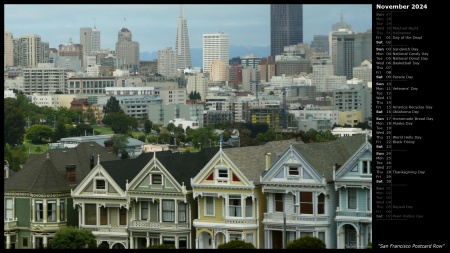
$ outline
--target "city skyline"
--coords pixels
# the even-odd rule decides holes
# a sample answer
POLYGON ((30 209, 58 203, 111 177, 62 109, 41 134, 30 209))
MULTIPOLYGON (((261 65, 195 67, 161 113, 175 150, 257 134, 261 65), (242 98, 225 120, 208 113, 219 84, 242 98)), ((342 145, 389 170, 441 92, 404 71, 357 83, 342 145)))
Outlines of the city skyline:
MULTIPOLYGON (((32 5, 16 4, 4 4, 4 25, 6 30, 12 33, 14 38, 18 38, 26 34, 38 34, 43 42, 48 42, 51 48, 57 48, 61 44, 67 43, 71 39, 74 44, 80 43, 79 32, 82 27, 95 27, 101 34, 101 49, 115 49, 118 33, 124 27, 130 30, 134 41, 139 42, 140 52, 154 52, 169 47, 175 48, 178 20, 181 5, 177 4, 117 5, 74 5, 36 4, 32 5), (48 26, 44 24, 60 24, 56 26, 48 26)), ((190 48, 202 48, 202 34, 221 32, 229 34, 230 38, 230 46, 265 47, 270 46, 270 4, 249 5, 223 4, 204 5, 200 4, 183 5, 189 33, 190 48)), ((333 24, 338 23, 342 14, 345 22, 351 26, 353 31, 360 33, 372 28, 372 4, 367 4, 304 4, 304 43, 310 44, 314 35, 328 35, 333 24)))

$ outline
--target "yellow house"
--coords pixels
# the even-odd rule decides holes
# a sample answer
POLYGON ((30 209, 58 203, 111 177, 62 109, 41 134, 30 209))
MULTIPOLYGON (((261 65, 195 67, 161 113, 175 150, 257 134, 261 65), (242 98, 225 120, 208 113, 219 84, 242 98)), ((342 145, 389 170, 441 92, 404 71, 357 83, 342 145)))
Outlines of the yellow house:
POLYGON ((259 182, 261 175, 267 166, 265 161, 275 161, 278 153, 282 152, 293 141, 270 142, 262 146, 257 146, 233 148, 220 148, 216 154, 195 177, 190 180, 193 190, 193 198, 198 200, 198 217, 192 221, 196 232, 195 244, 197 249, 215 249, 221 244, 234 240, 241 240, 252 243, 257 248, 264 248, 264 229, 262 225, 262 215, 266 209, 266 199, 262 192, 259 182), (266 154, 273 156, 273 159, 265 159, 266 154))

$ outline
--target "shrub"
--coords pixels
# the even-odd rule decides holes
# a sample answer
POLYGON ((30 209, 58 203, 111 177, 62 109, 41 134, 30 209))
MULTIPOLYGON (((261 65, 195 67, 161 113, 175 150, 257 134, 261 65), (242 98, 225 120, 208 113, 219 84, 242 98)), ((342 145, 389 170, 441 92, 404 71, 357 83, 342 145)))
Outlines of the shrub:
POLYGON ((227 243, 222 244, 218 245, 218 249, 255 249, 254 244, 239 240, 234 240, 227 243))
POLYGON ((287 243, 286 248, 287 249, 326 249, 326 246, 324 242, 323 243, 321 239, 315 237, 307 236, 302 236, 302 237, 295 239, 292 241, 287 243))
POLYGON ((146 248, 149 249, 176 249, 174 244, 160 244, 158 245, 151 245, 148 247, 146 248))

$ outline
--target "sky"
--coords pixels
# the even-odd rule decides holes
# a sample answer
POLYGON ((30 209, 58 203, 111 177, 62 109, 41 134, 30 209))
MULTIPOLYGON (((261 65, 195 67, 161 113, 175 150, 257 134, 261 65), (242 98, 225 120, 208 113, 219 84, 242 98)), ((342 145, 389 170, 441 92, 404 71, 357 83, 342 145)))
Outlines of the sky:
MULTIPOLYGON (((4 4, 4 24, 7 31, 12 32, 14 39, 27 34, 38 34, 43 42, 48 42, 50 48, 58 48, 60 44, 65 44, 71 39, 74 44, 80 43, 79 32, 81 27, 94 27, 101 32, 101 49, 115 49, 115 44, 118 39, 118 33, 124 26, 132 32, 132 40, 139 42, 140 52, 153 52, 170 47, 175 48, 178 19, 180 14, 180 4, 174 4, 32 4, 4 4)), ((184 15, 187 21, 190 48, 202 48, 202 34, 222 32, 229 34, 230 45, 251 47, 256 46, 263 47, 270 46, 270 4, 184 4, 184 15)), ((328 35, 332 25, 339 22, 342 13, 344 22, 351 25, 353 31, 360 33, 372 28, 372 4, 305 4, 303 8, 303 17, 304 43, 310 44, 314 35, 328 35)))

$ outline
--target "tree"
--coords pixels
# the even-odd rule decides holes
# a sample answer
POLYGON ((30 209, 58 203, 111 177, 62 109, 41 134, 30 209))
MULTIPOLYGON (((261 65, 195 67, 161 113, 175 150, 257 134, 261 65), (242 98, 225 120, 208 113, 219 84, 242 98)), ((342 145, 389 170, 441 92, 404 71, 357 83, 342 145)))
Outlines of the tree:
MULTIPOLYGON (((128 143, 128 138, 126 135, 122 134, 114 134, 109 141, 112 142, 113 151, 115 155, 121 154, 126 150, 128 143)), ((109 140, 105 141, 105 145, 106 147, 106 142, 109 140)))
POLYGON ((43 139, 48 139, 52 137, 53 133, 53 131, 51 127, 46 125, 32 125, 31 127, 26 130, 26 138, 30 140, 33 144, 41 144, 43 143, 43 139))
POLYGON ((21 109, 19 109, 19 103, 17 99, 11 98, 6 98, 4 101, 4 147, 7 144, 13 146, 22 144, 25 132, 25 127, 26 123, 25 120, 24 115, 21 109))
POLYGON ((255 249, 255 246, 251 243, 240 240, 232 240, 232 241, 222 244, 218 245, 218 249, 255 249))
POLYGON ((192 100, 201 100, 201 96, 199 92, 195 91, 191 91, 189 95, 189 99, 192 100))
POLYGON ((151 133, 153 123, 151 123, 153 122, 147 119, 144 123, 144 131, 147 135, 151 133))
POLYGON ((55 234, 50 244, 50 249, 85 249, 87 244, 89 249, 93 249, 97 248, 96 241, 95 237, 90 230, 86 230, 82 229, 72 226, 68 226, 60 229, 55 234))
POLYGON ((137 119, 124 113, 123 110, 118 111, 120 112, 115 113, 111 113, 107 115, 103 118, 103 123, 110 126, 112 130, 113 130, 115 134, 126 134, 130 132, 132 128, 133 129, 137 128, 137 119))
POLYGON ((287 243, 286 248, 287 249, 326 249, 326 246, 324 242, 320 239, 316 237, 308 236, 302 236, 302 237, 295 239, 294 240, 287 243))
POLYGON ((172 123, 168 123, 167 128, 170 132, 173 132, 175 128, 175 125, 172 123))
POLYGON ((107 115, 111 113, 117 113, 121 109, 120 106, 119 101, 113 96, 111 96, 108 100, 106 104, 103 108, 103 111, 105 115, 107 115))

